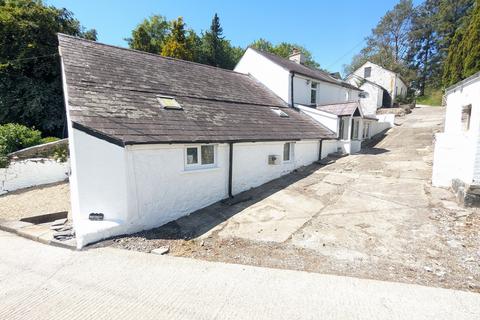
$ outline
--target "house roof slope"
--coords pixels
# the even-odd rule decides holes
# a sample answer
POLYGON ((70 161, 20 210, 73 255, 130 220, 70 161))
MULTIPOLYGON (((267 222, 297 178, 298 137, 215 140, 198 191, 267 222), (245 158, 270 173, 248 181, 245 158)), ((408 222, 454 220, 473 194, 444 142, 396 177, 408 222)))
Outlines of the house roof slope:
POLYGON ((303 65, 273 54, 250 47, 250 49, 260 54, 266 58, 272 61, 278 65, 292 72, 312 78, 317 80, 322 81, 341 86, 347 88, 360 91, 358 88, 352 85, 334 77, 328 73, 321 70, 303 65))
POLYGON ((59 34, 59 48, 62 59, 66 88, 69 115, 74 127, 119 145, 136 144, 204 142, 265 141, 334 138, 334 134, 322 125, 291 108, 273 93, 250 76, 231 71, 195 63, 98 43, 65 35, 59 34), (163 96, 174 97, 184 110, 163 109, 158 98, 163 96), (290 117, 280 117, 270 108, 280 108, 290 117))
POLYGON ((344 103, 332 104, 324 105, 320 105, 316 107, 316 109, 322 111, 330 113, 339 116, 349 116, 355 113, 355 112, 358 108, 360 111, 360 104, 357 102, 348 102, 344 103))

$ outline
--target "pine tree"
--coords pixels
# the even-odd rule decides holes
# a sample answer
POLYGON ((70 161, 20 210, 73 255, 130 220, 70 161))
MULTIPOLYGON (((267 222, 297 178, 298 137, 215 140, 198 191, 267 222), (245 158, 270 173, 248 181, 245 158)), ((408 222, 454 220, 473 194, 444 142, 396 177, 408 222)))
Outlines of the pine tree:
POLYGON ((223 29, 220 24, 220 20, 216 12, 211 22, 210 30, 204 34, 203 39, 204 53, 204 57, 205 63, 210 65, 219 67, 223 67, 225 63, 224 58, 225 60, 223 29))
POLYGON ((185 25, 182 17, 180 17, 172 22, 172 29, 170 35, 166 39, 161 54, 164 56, 176 58, 186 60, 193 61, 194 55, 188 42, 185 29, 185 25))

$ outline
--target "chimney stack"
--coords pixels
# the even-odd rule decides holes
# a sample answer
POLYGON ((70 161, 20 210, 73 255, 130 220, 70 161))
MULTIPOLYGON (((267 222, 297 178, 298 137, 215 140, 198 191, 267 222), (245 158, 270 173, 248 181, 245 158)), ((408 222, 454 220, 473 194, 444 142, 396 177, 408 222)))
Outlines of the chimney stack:
POLYGON ((299 64, 304 64, 306 60, 305 55, 297 48, 293 48, 292 53, 289 57, 289 61, 290 60, 299 64))

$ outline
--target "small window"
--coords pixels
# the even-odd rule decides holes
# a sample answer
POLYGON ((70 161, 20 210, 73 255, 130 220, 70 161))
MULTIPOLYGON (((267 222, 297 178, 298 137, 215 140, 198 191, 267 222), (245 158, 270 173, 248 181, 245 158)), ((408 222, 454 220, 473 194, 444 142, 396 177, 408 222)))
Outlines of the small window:
POLYGON ((279 116, 282 117, 289 117, 289 115, 283 111, 278 108, 271 108, 271 110, 279 116))
POLYGON ((471 109, 471 105, 470 105, 463 107, 462 110, 461 120, 462 126, 463 131, 468 131, 470 128, 471 109))
POLYGON ((364 78, 367 78, 371 76, 371 67, 365 67, 364 70, 364 78))
POLYGON ((212 145, 203 145, 205 146, 201 146, 201 151, 202 165, 211 164, 215 163, 214 162, 214 146, 212 145))
POLYGON ((194 164, 198 164, 198 148, 196 147, 191 147, 187 148, 187 164, 190 165, 194 164))
POLYGON ((316 104, 317 100, 317 83, 313 82, 312 81, 311 88, 311 105, 316 104))
POLYGON ((284 144, 283 153, 283 160, 284 162, 288 162, 292 160, 293 156, 293 143, 289 142, 284 144))
POLYGON ((185 166, 190 169, 200 168, 211 167, 215 166, 215 145, 203 145, 197 146, 187 147, 185 152, 186 156, 185 162, 185 166))
POLYGON ((181 110, 184 108, 172 97, 158 97, 158 100, 161 106, 165 109, 172 109, 177 110, 181 110))

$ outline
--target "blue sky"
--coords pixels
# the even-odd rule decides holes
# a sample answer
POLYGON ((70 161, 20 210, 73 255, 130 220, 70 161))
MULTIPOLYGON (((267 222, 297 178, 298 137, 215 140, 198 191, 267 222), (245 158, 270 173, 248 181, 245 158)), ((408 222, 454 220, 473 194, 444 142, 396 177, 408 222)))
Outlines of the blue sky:
POLYGON ((257 1, 248 0, 236 1, 205 0, 201 1, 167 0, 137 0, 133 1, 119 0, 46 0, 45 3, 71 10, 86 28, 95 28, 98 32, 100 42, 121 46, 128 46, 123 39, 130 36, 131 30, 146 17, 156 14, 160 14, 172 19, 182 16, 189 27, 198 32, 208 29, 215 12, 219 14, 225 37, 235 45, 244 46, 259 38, 264 38, 274 43, 283 41, 299 43, 311 51, 315 59, 323 67, 333 71, 342 71, 342 66, 350 61, 351 57, 362 48, 364 39, 386 11, 394 6, 397 0, 369 0, 359 1, 351 0, 283 1, 279 0, 257 1))

